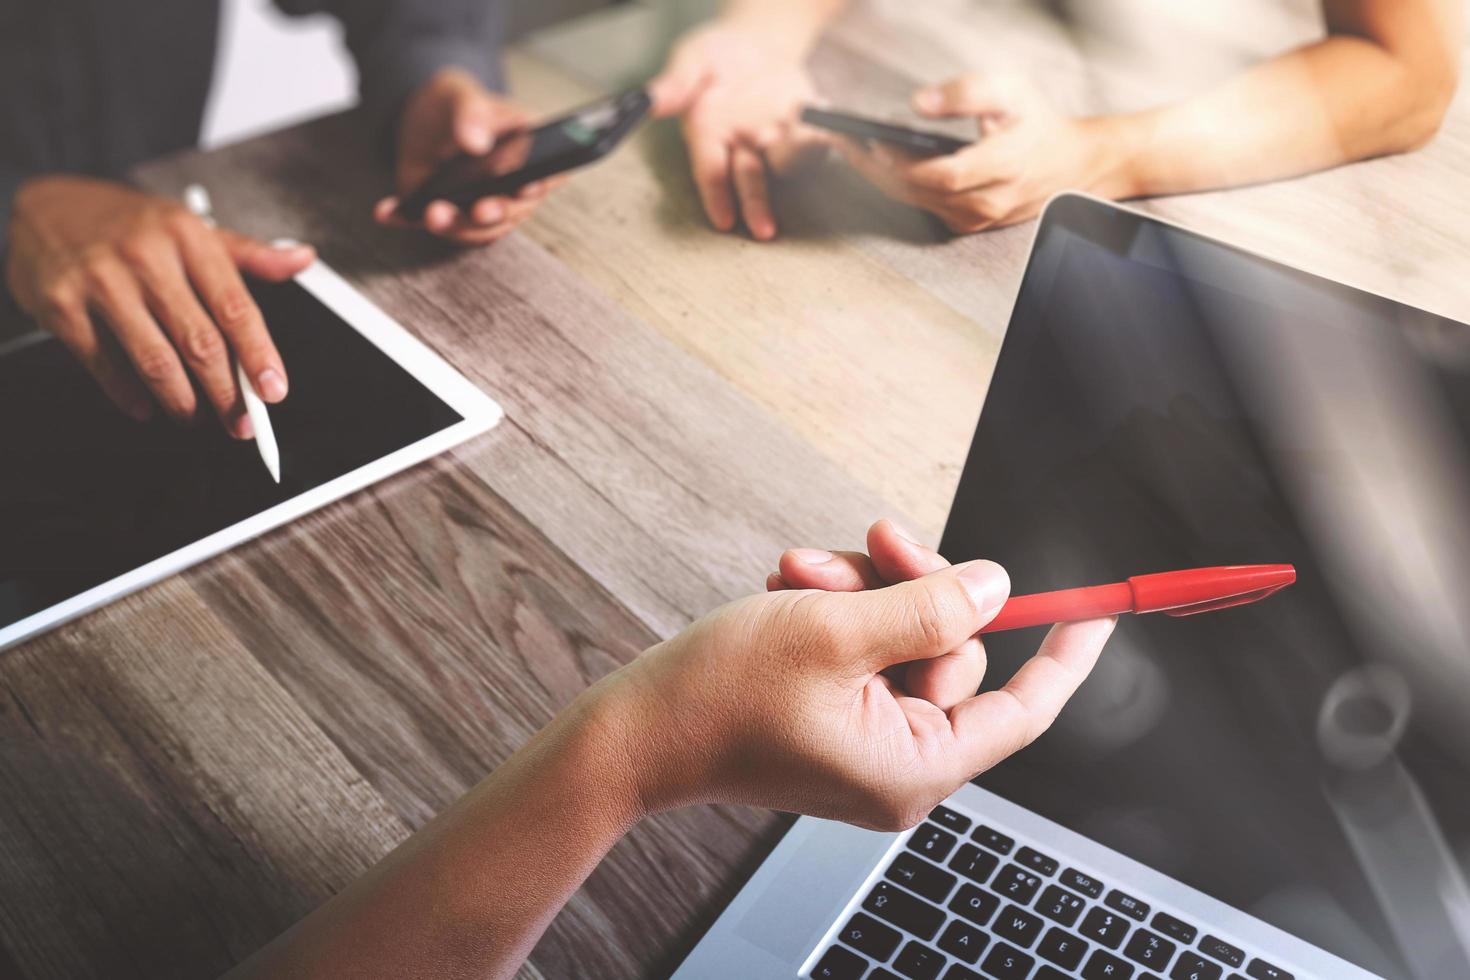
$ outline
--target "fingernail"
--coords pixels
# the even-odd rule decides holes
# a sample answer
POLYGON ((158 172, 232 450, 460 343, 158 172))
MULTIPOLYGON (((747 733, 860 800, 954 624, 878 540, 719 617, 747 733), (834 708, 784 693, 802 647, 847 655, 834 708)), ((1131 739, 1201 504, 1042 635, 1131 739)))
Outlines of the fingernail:
POLYGON ((274 369, 266 369, 259 374, 256 379, 256 386, 259 394, 265 401, 276 402, 285 398, 287 393, 287 384, 283 376, 274 369))
POLYGON ((270 243, 271 248, 281 251, 290 251, 302 247, 302 243, 297 240, 286 237, 273 239, 270 243))
POLYGON ((498 203, 493 202, 478 209, 477 216, 480 224, 493 224, 503 219, 505 212, 504 207, 498 203))
POLYGON ((927 111, 937 111, 941 106, 941 98, 939 92, 933 89, 922 89, 915 94, 914 101, 917 108, 927 111))
POLYGON ((233 428, 233 433, 236 438, 240 440, 250 440, 255 436, 253 425, 248 415, 242 415, 235 422, 233 428))
POLYGON ((152 402, 144 399, 134 400, 130 399, 123 407, 125 413, 136 422, 145 422, 150 420, 153 414, 153 407, 152 402))
POLYGON ((922 546, 923 543, 913 534, 901 525, 889 519, 888 523, 890 527, 897 536, 909 543, 922 546))
POLYGON ((986 611, 997 608, 1004 603, 1009 594, 1009 580, 1004 570, 992 561, 976 560, 959 567, 958 577, 979 609, 986 611))
POLYGON ((818 565, 831 561, 835 556, 829 551, 819 549, 803 548, 791 549, 791 554, 799 561, 807 565, 818 565))

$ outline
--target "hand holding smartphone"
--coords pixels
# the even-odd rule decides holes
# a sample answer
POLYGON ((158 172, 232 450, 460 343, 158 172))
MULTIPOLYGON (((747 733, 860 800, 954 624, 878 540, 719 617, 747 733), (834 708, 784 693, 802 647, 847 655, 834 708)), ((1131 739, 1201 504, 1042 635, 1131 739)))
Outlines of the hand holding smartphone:
POLYGON ((430 178, 403 198, 396 211, 398 217, 412 221, 420 221, 429 203, 443 199, 463 209, 484 197, 510 196, 528 184, 595 162, 610 153, 647 114, 651 102, 646 92, 640 89, 595 102, 537 127, 503 135, 486 155, 460 155, 447 162, 430 178))
POLYGON ((938 156, 952 154, 972 145, 970 141, 962 140, 945 134, 921 130, 884 122, 850 113, 808 106, 803 108, 800 119, 807 124, 863 141, 875 141, 892 145, 918 156, 938 156))

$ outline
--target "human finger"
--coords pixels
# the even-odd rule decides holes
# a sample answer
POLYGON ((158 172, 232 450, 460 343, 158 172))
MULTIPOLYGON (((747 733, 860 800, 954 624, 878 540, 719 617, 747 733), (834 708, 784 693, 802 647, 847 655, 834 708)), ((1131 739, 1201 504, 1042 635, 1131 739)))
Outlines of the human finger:
POLYGON ((137 421, 146 421, 153 416, 153 401, 129 364, 125 355, 107 333, 98 331, 83 302, 71 291, 55 294, 39 312, 39 319, 43 327, 56 336, 97 383, 107 397, 125 414, 137 421))
POLYGON ((476 200, 467 213, 468 222, 474 226, 488 227, 499 223, 507 217, 507 205, 505 199, 497 197, 487 197, 476 200))
POLYGON ((867 556, 858 552, 844 551, 835 552, 818 549, 800 548, 788 550, 781 555, 778 564, 778 575, 789 589, 815 589, 831 592, 853 592, 882 587, 886 584, 880 579, 867 556))
POLYGON ((953 78, 937 85, 923 87, 915 91, 911 101, 915 111, 932 118, 946 118, 1006 113, 1014 108, 1018 95, 1016 80, 1008 76, 992 76, 971 73, 953 78))
POLYGON ((217 229, 216 233, 231 259, 242 272, 255 278, 273 282, 280 282, 291 278, 310 266, 318 258, 315 249, 309 245, 284 241, 267 243, 227 229, 217 229))
POLYGON ((951 154, 927 158, 911 158, 895 161, 894 168, 896 175, 909 185, 940 195, 951 195, 982 190, 1004 180, 1013 168, 1010 164, 1011 148, 1002 140, 978 142, 951 154))
POLYGON ((911 581, 860 593, 831 593, 820 597, 834 612, 833 622, 844 639, 843 647, 856 652, 864 668, 877 671, 899 664, 937 657, 954 649, 974 635, 999 611, 1009 594, 1009 580, 1001 566, 981 560, 947 568, 911 581))
POLYGON ((936 552, 920 542, 913 534, 886 518, 871 525, 865 542, 874 567, 885 582, 895 583, 916 578, 947 567, 950 563, 936 552))
POLYGON ((714 227, 719 231, 728 232, 734 227, 736 212, 731 186, 730 159, 729 148, 723 140, 703 134, 701 130, 686 126, 686 143, 689 148, 691 171, 704 209, 714 227))
POLYGON ((108 266, 94 268, 89 298, 96 311, 105 321, 128 358, 137 376, 169 416, 180 422, 192 420, 197 409, 197 398, 178 354, 148 310, 137 283, 123 266, 108 266))
MULTIPOLYGON (((902 686, 908 694, 924 699, 944 709, 948 709, 974 694, 982 682, 987 665, 984 647, 978 637, 971 637, 952 650, 938 657, 915 661, 907 665, 902 676, 902 686)), ((949 562, 891 521, 882 519, 870 528, 866 542, 874 569, 887 582, 907 581, 947 567, 949 562)))
POLYGON ((742 216, 753 237, 761 241, 769 240, 776 235, 776 227, 770 204, 766 166, 760 154, 745 145, 738 145, 731 152, 731 169, 742 216))
POLYGON ((707 82, 710 75, 701 59, 691 52, 676 51, 663 71, 648 83, 647 90, 651 100, 651 115, 655 118, 666 118, 687 111, 707 82))
POLYGON ((976 695, 953 708, 949 715, 959 749, 956 777, 969 779, 1034 741, 1050 726, 1068 700, 1090 673, 1116 623, 1116 616, 1054 626, 1033 658, 1024 663, 1003 687, 976 695))
POLYGON ((262 314, 246 286, 223 237, 200 223, 195 231, 181 236, 181 251, 185 272, 208 312, 262 399, 268 403, 278 403, 287 396, 288 380, 283 361, 269 333, 262 314))
POLYGON ((230 346, 220 329, 201 305, 198 297, 188 280, 177 253, 166 254, 136 268, 150 310, 181 356, 185 365, 228 432, 237 438, 246 438, 243 405, 230 355, 230 346))
POLYGON ((458 208, 447 200, 436 200, 431 202, 426 206, 423 217, 423 227, 433 233, 440 234, 450 231, 458 219, 459 215, 458 208))
POLYGON ((458 151, 474 156, 484 155, 491 150, 495 139, 494 129, 498 120, 494 105, 479 92, 465 89, 455 99, 451 112, 451 128, 454 145, 458 151))

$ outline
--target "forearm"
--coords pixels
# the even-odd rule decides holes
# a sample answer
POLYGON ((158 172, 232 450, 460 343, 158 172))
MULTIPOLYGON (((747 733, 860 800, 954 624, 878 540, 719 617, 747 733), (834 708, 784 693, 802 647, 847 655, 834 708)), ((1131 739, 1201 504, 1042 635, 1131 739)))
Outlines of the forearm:
POLYGON ((428 977, 511 977, 551 920, 606 853, 643 812, 627 726, 606 708, 594 687, 461 800, 415 834, 367 874, 230 974, 234 980, 269 977, 286 980, 428 977))
POLYGON ((1404 53, 1362 36, 1340 33, 1257 66, 1213 90, 1179 104, 1130 115, 1091 120, 1113 146, 1111 194, 1121 197, 1170 194, 1279 179, 1375 156, 1414 149, 1432 137, 1453 94, 1457 69, 1454 45, 1435 51, 1432 44, 1421 44, 1404 53))

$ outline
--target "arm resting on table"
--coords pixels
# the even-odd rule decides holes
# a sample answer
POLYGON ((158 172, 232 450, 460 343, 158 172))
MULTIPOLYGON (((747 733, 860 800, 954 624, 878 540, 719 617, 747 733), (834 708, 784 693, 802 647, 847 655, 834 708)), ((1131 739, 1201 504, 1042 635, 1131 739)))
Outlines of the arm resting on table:
POLYGON ((1325 0, 1326 39, 1262 63, 1214 89, 1179 104, 1130 115, 1104 118, 1125 153, 1122 184, 1113 188, 1116 198, 1181 193, 1285 178, 1375 156, 1409 151, 1425 145, 1437 132, 1456 89, 1464 31, 1463 0, 1325 0))

